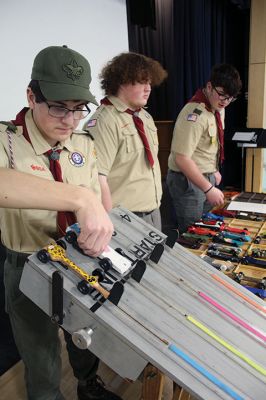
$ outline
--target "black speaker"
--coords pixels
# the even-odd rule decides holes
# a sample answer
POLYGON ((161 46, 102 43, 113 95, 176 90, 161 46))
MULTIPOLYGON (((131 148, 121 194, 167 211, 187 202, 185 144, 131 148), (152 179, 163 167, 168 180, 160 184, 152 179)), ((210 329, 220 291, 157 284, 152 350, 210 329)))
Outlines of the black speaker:
POLYGON ((155 4, 155 0, 128 0, 127 2, 129 15, 129 19, 132 24, 138 25, 141 27, 150 27, 154 29, 156 29, 156 19, 155 4))

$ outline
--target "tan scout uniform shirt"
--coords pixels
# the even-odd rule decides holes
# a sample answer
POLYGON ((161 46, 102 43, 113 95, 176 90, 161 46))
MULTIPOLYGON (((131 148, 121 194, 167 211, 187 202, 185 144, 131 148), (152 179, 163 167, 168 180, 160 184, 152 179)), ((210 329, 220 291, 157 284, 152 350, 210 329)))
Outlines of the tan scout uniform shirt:
POLYGON ((161 179, 161 175, 158 157, 158 142, 157 129, 151 116, 143 108, 138 115, 144 123, 145 132, 150 145, 155 163, 153 168, 151 168, 146 157, 143 143, 134 124, 132 115, 126 113, 127 106, 120 101, 117 97, 110 96, 109 99, 113 105, 101 105, 84 127, 94 136, 97 153, 97 165, 99 173, 107 176, 114 207, 120 205, 132 211, 138 211, 142 212, 149 211, 159 208, 162 194, 161 179))
MULTIPOLYGON (((57 229, 56 224, 57 213, 53 211, 41 210, 7 209, 0 209, 0 219, 1 235, 3 243, 9 249, 20 252, 32 253, 50 242, 52 238, 56 236, 57 229)), ((93 142, 83 131, 81 135, 73 132, 72 136, 64 142, 58 147, 63 149, 60 155, 60 161, 62 172, 64 182, 77 185, 83 185, 93 189, 100 197, 100 190, 96 165, 95 151, 93 142), (83 156, 83 165, 79 167, 73 161, 78 154, 83 156)), ((32 145, 28 142, 22 134, 22 127, 18 127, 16 133, 11 132, 12 142, 12 147, 14 155, 15 169, 27 173, 50 180, 54 180, 53 176, 49 169, 49 162, 48 157, 43 154, 51 148, 49 144, 45 141, 33 120, 30 109, 26 115, 26 124, 32 145)), ((10 154, 8 145, 7 126, 0 123, 0 166, 8 168, 10 165, 10 154)))
MULTIPOLYGON (((196 164, 202 173, 212 173, 218 170, 218 150, 219 148, 218 133, 215 116, 212 112, 207 111, 204 103, 188 103, 181 111, 177 119, 174 129, 170 155, 168 161, 168 168, 174 171, 179 171, 179 170, 175 162, 176 153, 184 155, 192 159, 196 164)), ((222 123, 224 124, 224 111, 221 114, 222 123)))

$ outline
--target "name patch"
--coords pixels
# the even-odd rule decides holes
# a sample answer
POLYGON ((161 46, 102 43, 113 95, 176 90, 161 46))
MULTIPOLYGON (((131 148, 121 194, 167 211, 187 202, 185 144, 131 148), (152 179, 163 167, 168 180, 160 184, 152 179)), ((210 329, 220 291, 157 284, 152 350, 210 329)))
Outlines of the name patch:
POLYGON ((43 166, 35 165, 32 164, 31 167, 31 169, 35 171, 36 170, 41 171, 45 171, 45 168, 43 166))

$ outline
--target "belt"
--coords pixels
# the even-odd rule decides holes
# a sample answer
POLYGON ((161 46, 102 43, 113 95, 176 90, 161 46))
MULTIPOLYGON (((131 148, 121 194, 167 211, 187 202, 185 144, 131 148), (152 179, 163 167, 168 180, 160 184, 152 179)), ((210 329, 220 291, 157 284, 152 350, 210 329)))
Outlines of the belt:
POLYGON ((28 257, 28 256, 32 255, 30 253, 26 253, 16 252, 12 250, 8 249, 6 249, 7 259, 10 264, 14 261, 17 262, 17 261, 21 263, 25 262, 28 257))
POLYGON ((150 215, 154 210, 147 212, 140 212, 134 211, 133 213, 139 217, 141 218, 145 216, 150 215))
POLYGON ((203 173, 204 176, 209 177, 213 175, 215 173, 213 172, 209 173, 203 173))
MULTIPOLYGON (((176 171, 169 169, 169 170, 171 173, 185 175, 180 171, 176 171)), ((213 172, 209 173, 202 173, 203 175, 208 177, 213 175, 215 173, 213 172)))

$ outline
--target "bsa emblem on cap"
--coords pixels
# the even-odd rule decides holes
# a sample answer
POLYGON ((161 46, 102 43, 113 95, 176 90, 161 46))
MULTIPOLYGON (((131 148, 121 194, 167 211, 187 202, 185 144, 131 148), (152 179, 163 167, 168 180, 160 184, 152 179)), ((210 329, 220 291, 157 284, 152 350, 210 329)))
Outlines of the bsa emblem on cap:
POLYGON ((73 152, 69 154, 69 159, 70 163, 76 167, 80 167, 84 166, 86 160, 84 156, 79 152, 73 152))
POLYGON ((80 67, 74 59, 68 64, 62 66, 63 70, 67 73, 67 77, 73 80, 73 81, 78 80, 83 73, 84 70, 83 69, 81 65, 80 67))

